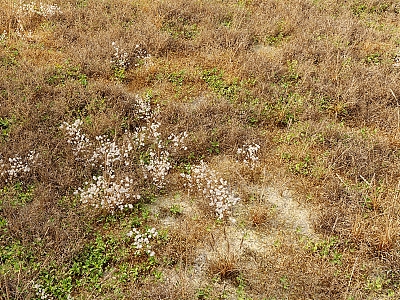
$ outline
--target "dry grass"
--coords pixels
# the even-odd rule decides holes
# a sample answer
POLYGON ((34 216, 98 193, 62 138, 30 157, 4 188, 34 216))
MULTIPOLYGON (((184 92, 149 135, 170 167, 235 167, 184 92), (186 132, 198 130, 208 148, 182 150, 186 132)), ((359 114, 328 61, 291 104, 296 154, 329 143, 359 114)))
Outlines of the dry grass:
POLYGON ((0 299, 40 299, 36 285, 54 299, 187 299, 398 299, 400 295, 400 70, 395 64, 400 55, 399 1, 312 1, 288 0, 170 1, 80 0, 44 2, 58 5, 61 12, 44 14, 36 3, 35 11, 21 11, 19 1, 0 2, 0 158, 8 169, 9 158, 26 156, 33 149, 38 156, 30 169, 7 181, 7 174, 0 175, 0 299), (83 119, 82 131, 91 140, 102 134, 122 145, 128 131, 133 134, 144 123, 135 107, 136 95, 149 100, 153 110, 158 106, 159 131, 164 142, 171 133, 187 132, 186 150, 171 148, 165 187, 157 188, 151 177, 145 178, 140 163, 148 164, 151 149, 159 156, 161 151, 153 140, 132 150, 129 167, 116 163, 117 176, 133 176, 135 191, 142 197, 130 202, 134 208, 113 214, 86 206, 72 193, 85 182, 107 171, 78 160, 60 127, 61 123, 83 119), (201 194, 189 193, 179 173, 188 172, 202 160, 228 182, 229 190, 242 200, 220 221, 201 194), (160 232, 157 239, 151 241, 155 256, 135 255, 136 247, 126 233, 133 227, 144 229, 154 227, 160 232), (236 150, 251 142, 261 145, 254 169, 242 161, 236 150), (112 62, 115 50, 112 41, 129 56, 123 68, 112 62), (151 58, 140 57, 145 51, 151 58), (289 213, 284 207, 295 208, 289 213))

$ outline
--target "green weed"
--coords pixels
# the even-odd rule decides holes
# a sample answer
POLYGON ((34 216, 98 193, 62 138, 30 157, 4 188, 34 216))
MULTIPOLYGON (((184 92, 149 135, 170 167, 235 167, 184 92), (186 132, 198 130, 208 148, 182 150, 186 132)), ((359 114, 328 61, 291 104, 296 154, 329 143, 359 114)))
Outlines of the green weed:
POLYGON ((11 240, 0 248, 0 275, 3 276, 10 272, 13 275, 18 274, 18 272, 25 271, 32 272, 37 269, 37 265, 35 263, 35 258, 33 252, 27 247, 22 245, 21 241, 15 240, 11 240))
POLYGON ((68 61, 65 64, 61 65, 56 65, 52 71, 52 74, 47 78, 47 82, 51 85, 65 85, 68 79, 69 80, 74 80, 79 82, 82 86, 87 87, 88 83, 88 79, 87 75, 81 72, 79 67, 75 66, 71 66, 68 61))
POLYGON ((223 72, 215 68, 212 69, 203 71, 201 77, 207 84, 212 90, 221 96, 226 97, 228 100, 233 101, 237 99, 240 88, 239 81, 235 78, 232 82, 228 82, 223 79, 223 72))
POLYGON ((312 162, 311 157, 312 156, 308 155, 307 156, 303 158, 303 160, 294 163, 289 166, 290 171, 297 175, 311 175, 312 173, 312 162))
POLYGON ((21 182, 17 182, 13 185, 9 185, 4 187, 5 188, 0 189, 0 209, 3 204, 6 200, 12 206, 16 207, 23 206, 28 203, 32 201, 33 192, 34 190, 34 185, 30 185, 26 186, 21 182))
POLYGON ((206 150, 211 154, 219 154, 220 152, 220 145, 218 141, 211 141, 210 144, 211 144, 209 148, 206 150))
POLYGON ((276 46, 278 45, 285 40, 288 36, 288 35, 285 31, 285 22, 282 20, 277 23, 277 28, 273 34, 269 35, 265 38, 265 43, 272 46, 276 46))
POLYGON ((280 277, 280 280, 279 278, 282 287, 285 291, 286 290, 290 288, 290 283, 288 278, 285 274, 284 276, 280 277))
POLYGON ((17 48, 9 48, 11 49, 7 49, 4 54, 0 55, 0 66, 8 67, 17 66, 18 64, 17 58, 20 56, 19 51, 17 48))
POLYGON ((198 25, 194 23, 192 23, 188 20, 182 17, 178 17, 177 19, 173 20, 169 20, 164 22, 161 29, 169 34, 175 38, 180 38, 188 40, 191 40, 195 38, 199 32, 198 25))
POLYGON ((186 71, 184 70, 182 70, 178 72, 173 72, 168 75, 168 81, 172 83, 176 86, 178 87, 182 87, 185 77, 186 71))
POLYGON ((197 299, 209 299, 210 296, 212 291, 212 287, 210 286, 206 286, 205 288, 201 288, 197 290, 196 295, 197 299))
POLYGON ((9 118, 3 117, 5 118, 0 118, 0 136, 2 141, 6 141, 10 133, 12 124, 16 121, 16 119, 15 117, 11 118, 9 118))
POLYGON ((170 208, 170 212, 174 215, 180 215, 182 212, 182 207, 178 204, 173 204, 170 208))
POLYGON ((381 54, 379 53, 373 53, 369 55, 365 58, 366 63, 371 64, 379 64, 382 60, 381 54))
POLYGON ((321 258, 328 259, 332 264, 337 265, 341 265, 342 263, 343 253, 339 251, 339 241, 337 237, 333 237, 326 240, 319 241, 315 242, 313 241, 309 241, 306 247, 308 249, 312 252, 319 255, 321 258))
POLYGON ((127 78, 126 73, 126 69, 124 68, 119 67, 115 67, 114 70, 114 79, 118 81, 119 82, 124 82, 126 79, 127 78))

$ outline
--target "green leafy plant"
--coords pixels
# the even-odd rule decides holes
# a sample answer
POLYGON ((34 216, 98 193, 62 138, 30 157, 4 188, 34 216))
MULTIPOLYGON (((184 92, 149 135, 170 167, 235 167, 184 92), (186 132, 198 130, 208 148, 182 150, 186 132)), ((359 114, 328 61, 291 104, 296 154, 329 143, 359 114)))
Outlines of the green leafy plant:
POLYGON ((72 260, 68 268, 60 268, 55 261, 47 269, 41 270, 40 274, 36 283, 36 288, 45 294, 56 297, 60 299, 67 299, 72 291, 80 287, 89 290, 96 290, 100 291, 102 286, 101 282, 103 275, 109 268, 112 263, 116 261, 115 253, 121 246, 121 242, 112 237, 104 238, 98 235, 95 241, 84 247, 81 252, 76 255, 72 260))
POLYGON ((232 101, 237 99, 240 88, 239 81, 235 78, 232 82, 228 82, 223 79, 223 72, 215 68, 212 69, 203 71, 201 77, 207 84, 212 90, 221 96, 225 97, 229 100, 232 101))
POLYGON ((212 287, 211 286, 207 286, 204 288, 199 288, 196 293, 197 300, 198 299, 209 299, 210 296, 212 291, 212 287))
POLYGON ((125 68, 116 67, 115 69, 114 67, 114 77, 117 81, 122 82, 124 82, 126 80, 127 76, 126 77, 126 72, 125 68))
POLYGON ((289 168, 294 174, 299 175, 311 175, 312 173, 312 165, 311 156, 309 155, 307 155, 302 161, 296 162, 292 164, 289 168))
POLYGON ((11 128, 13 122, 15 122, 15 118, 0 118, 0 128, 1 140, 3 140, 3 141, 7 139, 9 135, 11 128))
MULTIPOLYGON (((36 270, 34 253, 27 247, 22 244, 20 240, 11 240, 0 248, 0 275, 5 277, 5 274, 16 275, 23 270, 31 269, 32 270, 36 270)), ((4 224, 4 220, 2 223, 4 224)))
POLYGON ((175 86, 180 87, 182 86, 184 81, 186 72, 185 70, 182 70, 178 72, 173 72, 168 75, 168 81, 174 84, 175 86))
POLYGON ((365 59, 366 63, 371 64, 379 64, 382 60, 381 54, 379 53, 371 53, 373 54, 369 54, 365 59))
POLYGON ((195 38, 199 32, 197 23, 192 23, 189 19, 182 17, 178 17, 175 19, 171 19, 164 22, 162 26, 162 30, 166 32, 175 38, 182 38, 187 40, 191 40, 195 38))
POLYGON ((284 276, 280 277, 280 280, 279 278, 282 288, 286 290, 289 289, 290 285, 290 283, 288 278, 285 274, 284 276))
POLYGON ((339 250, 339 242, 337 237, 333 237, 326 240, 316 241, 317 242, 311 241, 309 241, 306 247, 308 249, 317 254, 321 257, 325 259, 327 259, 333 264, 337 265, 341 265, 342 263, 343 254, 339 250))
POLYGON ((10 48, 6 50, 4 55, 0 55, 0 66, 10 67, 19 65, 18 64, 17 59, 19 56, 19 50, 16 48, 10 48))
POLYGON ((278 45, 287 38, 288 34, 289 33, 285 32, 285 22, 286 21, 282 20, 278 22, 276 26, 277 27, 274 33, 270 35, 266 36, 265 41, 266 44, 274 46, 278 45))
POLYGON ((173 204, 170 208, 170 212, 174 215, 180 215, 182 212, 182 207, 178 204, 173 204))
POLYGON ((53 70, 51 75, 48 77, 47 82, 51 85, 63 85, 65 84, 67 80, 75 80, 79 82, 82 86, 86 87, 88 84, 88 79, 87 75, 81 72, 80 67, 76 66, 72 66, 68 61, 64 64, 60 65, 56 65, 53 70))
POLYGON ((220 153, 219 142, 217 141, 211 141, 211 144, 209 148, 208 147, 208 152, 211 154, 216 153, 214 154, 218 154, 220 153))
POLYGON ((23 206, 31 201, 32 199, 34 189, 34 185, 29 185, 27 186, 21 182, 17 182, 13 185, 10 185, 6 186, 2 189, 0 189, 0 197, 2 198, 0 201, 0 206, 1 208, 1 204, 5 201, 8 201, 13 207, 23 206))

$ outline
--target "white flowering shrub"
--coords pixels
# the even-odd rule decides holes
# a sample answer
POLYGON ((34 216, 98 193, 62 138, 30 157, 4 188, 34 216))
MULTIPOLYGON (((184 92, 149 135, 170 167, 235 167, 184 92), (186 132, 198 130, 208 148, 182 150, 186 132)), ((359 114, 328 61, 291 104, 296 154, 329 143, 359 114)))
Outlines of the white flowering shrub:
POLYGON ((129 59, 129 54, 120 48, 116 43, 117 42, 112 42, 112 45, 114 49, 114 53, 111 60, 112 65, 116 68, 125 69, 127 69, 128 68, 130 64, 129 59))
MULTIPOLYGON (((80 127, 83 123, 84 122, 79 119, 78 119, 72 124, 68 124, 67 122, 63 122, 63 123, 60 127, 61 129, 65 129, 65 131, 68 136, 67 142, 71 145, 74 155, 77 156, 87 151, 91 144, 89 140, 84 133, 81 132, 81 128, 80 127)), ((78 156, 76 159, 79 160, 78 156)))
POLYGON ((140 61, 144 61, 145 63, 151 59, 151 55, 143 48, 139 45, 137 44, 133 53, 134 54, 130 54, 124 50, 119 47, 116 42, 112 42, 112 46, 114 50, 114 52, 110 61, 114 68, 118 69, 122 69, 125 70, 129 68, 131 64, 131 61, 134 61, 134 66, 137 67, 140 65, 140 61))
POLYGON ((73 193, 80 196, 82 203, 86 204, 86 203, 96 208, 102 208, 108 211, 113 211, 117 208, 121 210, 125 208, 133 208, 132 203, 127 203, 130 199, 130 198, 139 200, 141 197, 139 194, 131 195, 131 187, 133 183, 133 179, 127 177, 120 180, 119 181, 107 180, 102 176, 93 176, 93 183, 85 182, 85 188, 79 188, 73 193))
POLYGON ((216 214, 218 219, 222 219, 231 214, 232 207, 240 200, 230 188, 226 180, 220 178, 215 170, 209 168, 207 164, 202 160, 200 164, 192 168, 190 174, 181 173, 181 176, 187 180, 187 185, 191 193, 195 192, 200 193, 203 197, 209 201, 209 205, 214 208, 216 214))
POLYGON ((140 162, 143 167, 145 179, 149 175, 152 179, 153 184, 158 188, 161 189, 165 186, 165 178, 172 166, 170 162, 170 151, 176 152, 179 149, 187 150, 187 146, 184 146, 184 141, 187 136, 186 132, 181 133, 178 135, 172 134, 166 139, 166 145, 161 138, 161 134, 157 131, 161 123, 152 123, 149 128, 143 127, 140 129, 142 134, 139 142, 143 145, 144 138, 149 138, 155 140, 156 151, 150 148, 146 156, 141 158, 140 162))
POLYGON ((132 208, 132 202, 142 198, 137 190, 141 188, 140 183, 147 181, 158 189, 164 188, 166 184, 166 178, 173 165, 171 161, 171 154, 181 149, 186 149, 183 143, 188 133, 171 134, 164 140, 159 130, 161 124, 156 119, 157 115, 152 108, 149 102, 136 95, 135 116, 139 125, 130 132, 125 132, 119 140, 112 140, 104 135, 97 136, 91 141, 83 131, 81 127, 84 123, 79 119, 70 124, 65 121, 60 127, 64 132, 76 160, 82 161, 96 172, 100 172, 103 174, 92 177, 92 182, 85 182, 84 186, 77 188, 74 194, 80 197, 82 203, 113 213, 116 209, 132 208))
POLYGON ((21 15, 36 14, 45 17, 49 17, 53 16, 57 14, 61 14, 62 12, 61 8, 58 5, 54 4, 45 4, 41 2, 40 1, 38 5, 35 1, 33 1, 29 3, 22 3, 22 0, 18 9, 18 14, 21 15))
POLYGON ((254 169, 259 159, 258 155, 257 157, 257 152, 259 151, 260 147, 260 145, 254 143, 252 144, 245 144, 240 148, 237 149, 237 153, 239 157, 240 160, 247 165, 252 169, 254 169))
POLYGON ((136 101, 135 105, 136 119, 145 121, 146 123, 150 122, 156 118, 157 113, 160 107, 156 107, 156 109, 152 109, 151 105, 149 100, 141 98, 139 95, 135 95, 135 99, 136 101))
POLYGON ((9 158, 7 162, 0 158, 0 177, 4 179, 4 182, 10 182, 16 179, 25 175, 29 174, 32 166, 36 163, 38 156, 34 151, 30 151, 26 157, 16 156, 9 158))
POLYGON ((155 228, 147 229, 145 233, 141 233, 138 229, 134 228, 126 234, 129 237, 134 237, 133 245, 136 247, 135 255, 140 255, 144 252, 149 256, 151 257, 155 255, 155 252, 151 250, 151 245, 150 241, 158 236, 158 233, 155 228))
POLYGON ((138 44, 135 46, 134 55, 135 62, 134 66, 137 67, 140 65, 140 61, 144 61, 144 65, 149 65, 151 60, 151 55, 143 48, 139 45, 138 44))
POLYGON ((93 183, 85 182, 84 187, 80 187, 73 193, 81 198, 82 203, 87 204, 96 208, 100 208, 113 213, 117 209, 121 210, 127 207, 132 207, 128 204, 132 200, 141 198, 139 195, 134 193, 134 180, 132 175, 120 178, 124 171, 123 167, 125 166, 129 167, 130 162, 129 159, 131 150, 133 150, 131 143, 118 145, 116 141, 112 141, 104 135, 96 136, 93 142, 87 138, 85 134, 81 132, 82 121, 78 119, 71 125, 65 122, 60 126, 66 133, 67 141, 70 145, 76 160, 82 160, 89 166, 102 172, 102 175, 92 177, 93 183), (116 177, 116 167, 120 172, 116 177), (121 161, 124 165, 121 168, 121 161))
POLYGON ((54 4, 45 4, 41 2, 37 4, 35 1, 28 3, 24 3, 20 0, 20 4, 16 12, 17 20, 17 24, 18 26, 16 30, 16 34, 22 39, 29 38, 33 35, 31 31, 27 31, 24 25, 36 16, 39 16, 48 19, 58 14, 62 14, 62 10, 58 5, 54 4))
POLYGON ((33 287, 36 291, 36 296, 40 299, 53 300, 54 298, 50 295, 46 293, 46 289, 40 284, 39 283, 35 283, 33 286, 33 287))
POLYGON ((184 143, 188 135, 187 132, 182 132, 177 135, 172 133, 163 141, 162 136, 158 130, 161 125, 156 119, 156 113, 151 110, 150 104, 142 99, 137 97, 137 119, 146 121, 146 126, 137 127, 134 132, 130 136, 136 148, 140 149, 143 154, 140 158, 140 164, 144 173, 143 174, 146 180, 149 176, 153 183, 157 188, 161 189, 166 185, 165 178, 172 166, 170 159, 171 154, 176 152, 179 150, 188 150, 184 143))
POLYGON ((165 185, 165 177, 168 173, 172 166, 169 160, 169 151, 161 151, 159 155, 151 149, 149 153, 149 158, 145 160, 143 158, 140 163, 145 171, 144 175, 147 179, 147 174, 151 174, 153 183, 157 188, 162 189, 165 185))

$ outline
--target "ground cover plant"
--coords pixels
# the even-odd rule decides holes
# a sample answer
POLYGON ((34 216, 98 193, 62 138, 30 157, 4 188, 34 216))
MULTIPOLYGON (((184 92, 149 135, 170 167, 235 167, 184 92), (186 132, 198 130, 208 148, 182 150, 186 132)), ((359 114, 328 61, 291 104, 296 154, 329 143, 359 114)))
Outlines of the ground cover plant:
POLYGON ((261 0, 136 1, 128 0, 78 0, 37 2, 11 0, 0 2, 0 291, 2 299, 391 299, 400 297, 400 10, 399 1, 261 0))

